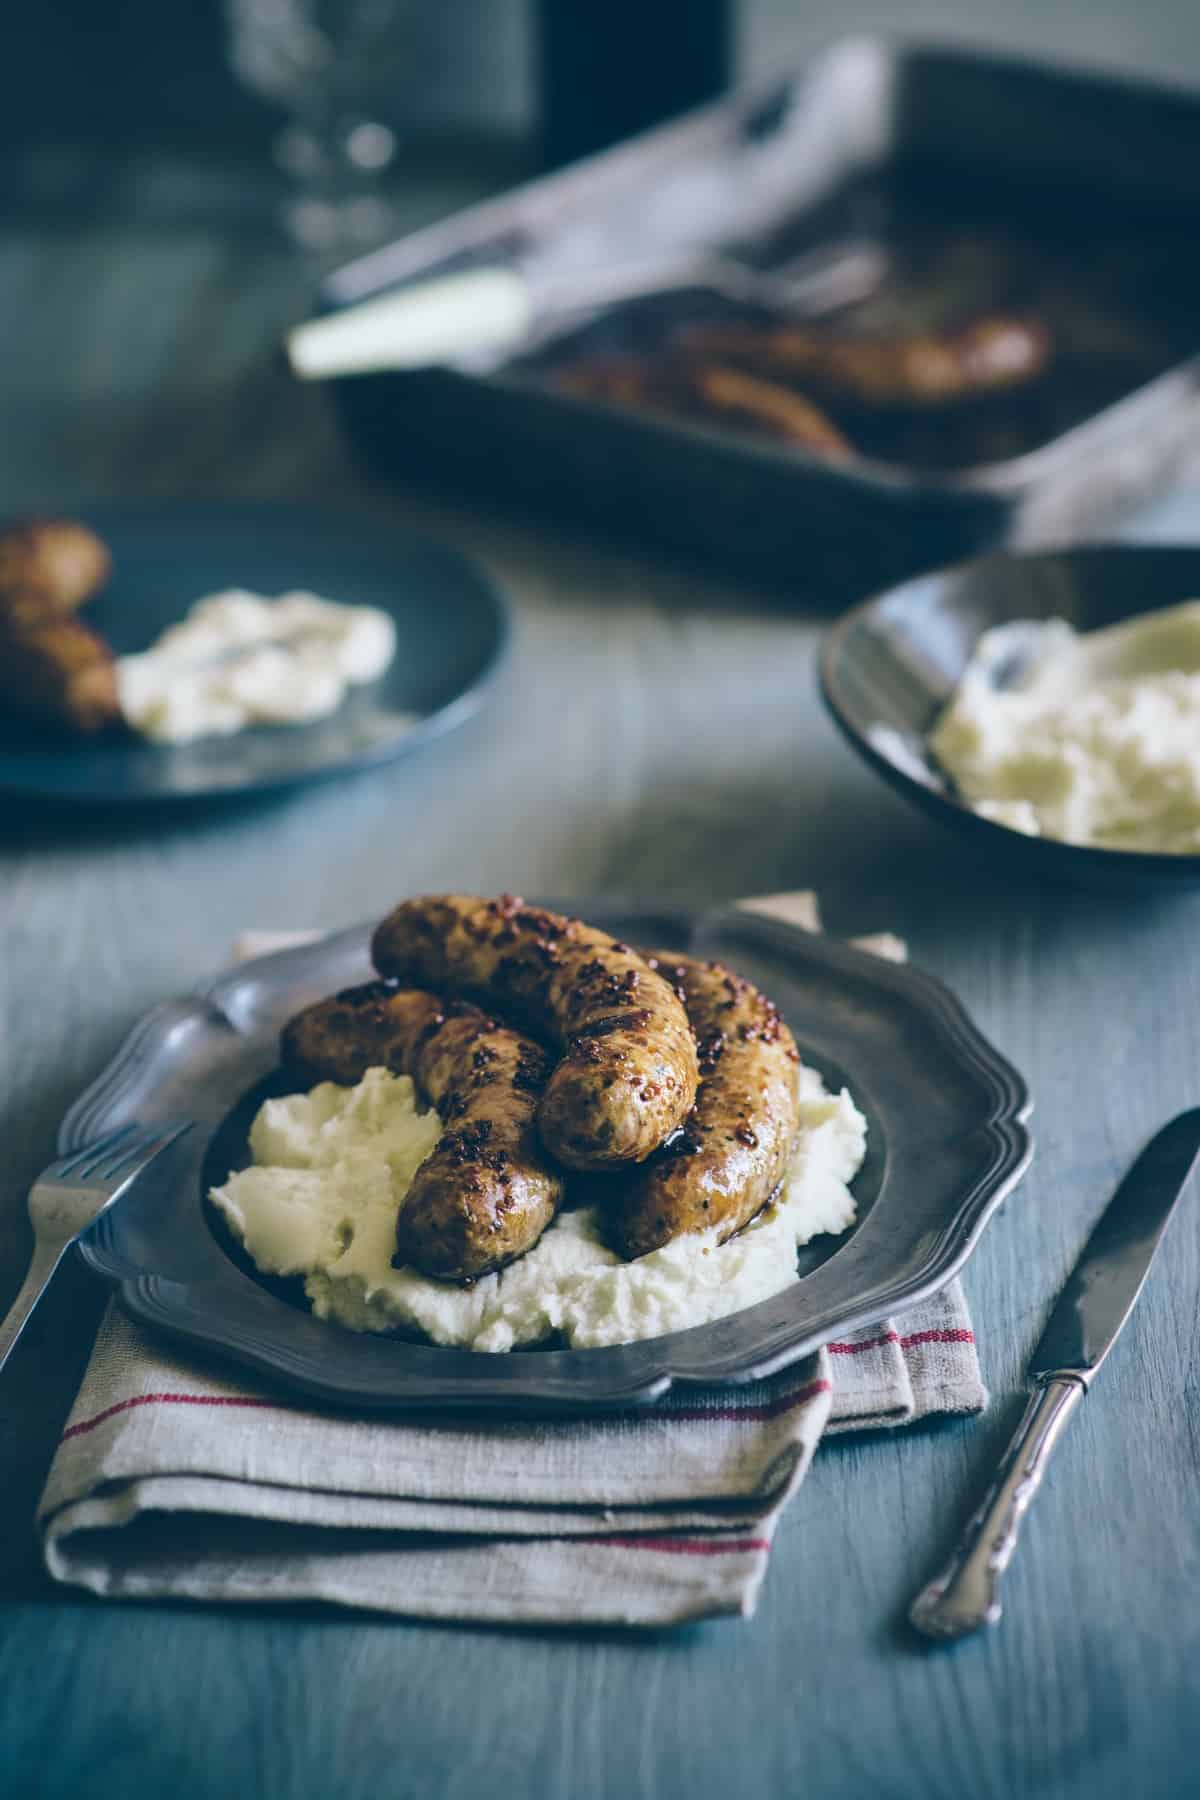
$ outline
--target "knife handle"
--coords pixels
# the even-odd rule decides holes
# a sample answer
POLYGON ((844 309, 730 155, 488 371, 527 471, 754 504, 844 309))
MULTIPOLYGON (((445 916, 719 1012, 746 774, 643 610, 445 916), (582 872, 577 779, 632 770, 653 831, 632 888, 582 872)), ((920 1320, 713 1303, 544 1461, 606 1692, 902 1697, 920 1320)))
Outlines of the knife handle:
POLYGON ((920 1591, 909 1612, 910 1622, 923 1634, 941 1640, 953 1640, 998 1621, 1001 1615, 1000 1582, 1016 1546, 1021 1521, 1039 1487, 1054 1446, 1087 1388, 1082 1377, 1052 1373, 1039 1382, 989 1489, 944 1569, 920 1591))
POLYGON ((480 267, 412 283, 317 317, 292 328, 285 342, 293 372, 303 380, 322 380, 350 375, 420 368, 440 364, 471 353, 516 348, 533 325, 533 298, 523 277, 512 267, 480 267))

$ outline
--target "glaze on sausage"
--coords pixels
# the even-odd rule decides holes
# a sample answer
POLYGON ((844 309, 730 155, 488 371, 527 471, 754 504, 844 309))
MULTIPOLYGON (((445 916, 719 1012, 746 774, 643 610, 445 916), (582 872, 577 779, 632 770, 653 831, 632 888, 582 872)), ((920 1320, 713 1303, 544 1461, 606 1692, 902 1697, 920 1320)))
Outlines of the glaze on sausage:
POLYGON ((684 1006, 670 984, 627 946, 583 923, 506 896, 495 900, 453 895, 410 900, 397 908, 377 927, 372 956, 381 974, 477 999, 518 1021, 562 1052, 538 1106, 538 1124, 545 1147, 566 1167, 579 1170, 609 1169, 641 1163, 686 1119, 695 1098, 698 1075, 696 1046, 684 1006))
POLYGON ((504 1266, 532 1248, 555 1215, 563 1196, 563 1176, 548 1165, 537 1136, 535 1114, 552 1061, 544 1048, 464 1002, 445 1003, 435 995, 378 982, 344 992, 304 1010, 284 1027, 280 1049, 285 1070, 306 1081, 329 1079, 349 1086, 376 1065, 410 1075, 422 1096, 437 1109, 445 1127, 439 1142, 417 1171, 397 1222, 397 1262, 442 1280, 469 1281, 504 1266))
POLYGON ((699 1043, 701 1077, 695 1104, 681 1131, 613 1197, 609 1228, 615 1247, 629 1260, 687 1234, 715 1228, 721 1243, 749 1222, 770 1199, 786 1173, 799 1127, 799 1056, 792 1034, 771 1002, 756 987, 721 965, 663 952, 651 960, 682 994, 699 1043))

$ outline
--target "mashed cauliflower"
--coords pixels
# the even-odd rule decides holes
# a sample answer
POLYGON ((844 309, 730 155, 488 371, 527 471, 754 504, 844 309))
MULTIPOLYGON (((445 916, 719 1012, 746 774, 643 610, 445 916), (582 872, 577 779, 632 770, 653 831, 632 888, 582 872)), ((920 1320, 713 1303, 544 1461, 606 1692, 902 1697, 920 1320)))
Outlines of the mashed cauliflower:
POLYGON ((1200 853, 1200 601, 1191 601, 1082 636, 1061 620, 1011 623, 983 635, 951 701, 930 737, 930 748, 970 806, 983 816, 1023 832, 1081 845, 1178 854, 1200 853))
POLYGON ((238 589, 198 599, 183 620, 168 628, 148 651, 118 659, 116 673, 122 712, 133 728, 155 741, 183 744, 205 736, 231 734, 253 725, 302 723, 328 716, 342 703, 348 687, 378 679, 394 659, 397 638, 391 617, 378 609, 331 602, 299 590, 272 599, 238 589))
POLYGON ((233 1175, 210 1196, 259 1269, 271 1275, 302 1276, 314 1312, 357 1331, 417 1330, 436 1343, 499 1352, 561 1334, 572 1347, 615 1345, 703 1324, 769 1298, 797 1280, 796 1249, 818 1233, 840 1233, 855 1221, 855 1203, 848 1187, 865 1155, 866 1123, 846 1092, 831 1096, 813 1070, 801 1071, 802 1127, 792 1165, 779 1198, 742 1234, 720 1246, 712 1233, 692 1235, 626 1264, 604 1245, 594 1207, 563 1212, 526 1257, 465 1289, 391 1267, 396 1219, 416 1170, 435 1145, 442 1130, 435 1110, 420 1111, 412 1081, 379 1068, 349 1089, 324 1082, 310 1093, 265 1101, 250 1131, 253 1165, 233 1175))

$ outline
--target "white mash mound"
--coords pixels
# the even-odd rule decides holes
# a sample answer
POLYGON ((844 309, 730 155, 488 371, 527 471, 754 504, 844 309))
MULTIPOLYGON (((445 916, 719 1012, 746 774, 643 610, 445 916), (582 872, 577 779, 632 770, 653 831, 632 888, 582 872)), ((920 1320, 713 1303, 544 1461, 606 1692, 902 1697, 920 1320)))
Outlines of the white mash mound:
POLYGON ((250 1130, 253 1166, 234 1174, 210 1195, 262 1273, 302 1277, 314 1312, 354 1330, 381 1332, 415 1328, 437 1343, 501 1352, 560 1333, 574 1348, 614 1345, 697 1326, 770 1298, 797 1280, 796 1249, 820 1233, 841 1233, 855 1221, 855 1202, 848 1188, 865 1155, 866 1122, 845 1091, 831 1096, 813 1070, 800 1071, 802 1126, 794 1159, 779 1199, 734 1240, 718 1246, 714 1233, 692 1235, 627 1264, 603 1244, 594 1208, 562 1212, 534 1249, 505 1269, 462 1289, 392 1265, 396 1219, 416 1170, 438 1141, 441 1127, 435 1110, 421 1111, 411 1079, 378 1068, 351 1089, 324 1082, 309 1093, 265 1101, 250 1130))
POLYGON ((146 737, 162 742, 188 742, 208 735, 228 735, 251 725, 304 723, 333 713, 351 686, 377 679, 392 661, 397 643, 392 618, 376 608, 338 604, 300 590, 269 598, 242 590, 230 590, 198 600, 182 621, 168 628, 147 652, 118 659, 116 670, 120 704, 126 720, 146 737))
POLYGON ((984 634, 929 740, 931 750, 975 812, 1019 831, 1079 845, 1180 854, 1200 853, 1200 601, 1191 601, 1081 635, 1062 620, 1013 622, 984 634))

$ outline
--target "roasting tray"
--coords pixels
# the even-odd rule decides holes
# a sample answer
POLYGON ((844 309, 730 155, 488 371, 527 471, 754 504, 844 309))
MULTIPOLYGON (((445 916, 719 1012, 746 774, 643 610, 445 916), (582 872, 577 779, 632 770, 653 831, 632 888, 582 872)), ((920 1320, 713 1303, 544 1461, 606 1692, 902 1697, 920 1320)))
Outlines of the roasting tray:
POLYGON ((845 243, 880 247, 879 287, 844 309, 848 328, 933 325, 1012 298, 1045 311, 1064 350, 1050 376, 1025 397, 987 404, 961 419, 871 435, 843 467, 714 425, 621 410, 556 389, 554 372, 585 351, 650 347, 681 319, 719 314, 728 301, 700 291, 643 296, 560 321, 503 364, 345 377, 332 385, 349 437, 372 469, 464 485, 490 499, 529 504, 834 603, 989 545, 1066 544, 1164 485, 1200 435, 1195 170, 1200 164, 1200 95, 1097 75, 867 37, 838 42, 768 92, 733 97, 576 166, 464 212, 336 271, 324 286, 322 304, 333 309, 414 280, 507 260, 568 277, 713 251, 761 271, 795 267, 845 243))

